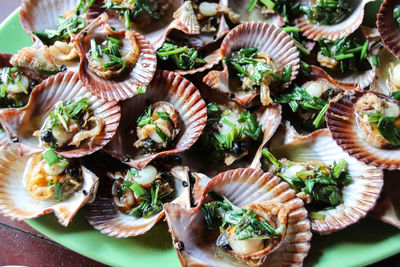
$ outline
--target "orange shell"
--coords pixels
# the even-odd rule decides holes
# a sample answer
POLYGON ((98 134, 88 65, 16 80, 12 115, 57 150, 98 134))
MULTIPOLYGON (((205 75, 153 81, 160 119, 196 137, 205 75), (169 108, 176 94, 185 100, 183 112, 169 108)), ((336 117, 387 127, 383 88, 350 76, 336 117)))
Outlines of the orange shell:
POLYGON ((196 208, 187 209, 177 204, 165 204, 164 207, 168 224, 178 256, 183 266, 214 266, 237 265, 244 264, 228 254, 223 252, 215 246, 216 236, 212 235, 205 222, 203 214, 200 209, 202 204, 206 200, 208 192, 212 191, 225 196, 235 205, 242 207, 251 203, 257 203, 268 201, 280 203, 289 209, 288 218, 288 222, 286 234, 278 247, 266 257, 265 262, 261 262, 261 266, 272 266, 301 265, 309 250, 311 237, 310 224, 302 201, 296 197, 295 192, 285 183, 270 173, 265 173, 261 170, 249 169, 234 169, 220 174, 215 177, 209 182, 204 190, 200 203, 196 208), (178 241, 185 249, 179 250, 178 241))
POLYGON ((145 40, 144 36, 139 33, 131 31, 133 34, 139 47, 139 58, 130 73, 124 73, 121 77, 109 79, 105 79, 98 76, 89 68, 88 61, 86 54, 90 49, 90 41, 92 37, 106 36, 109 34, 121 36, 123 39, 128 31, 113 31, 108 23, 108 15, 103 13, 75 38, 75 47, 77 50, 81 59, 79 70, 79 75, 82 82, 91 92, 101 98, 109 101, 114 100, 124 100, 135 96, 139 87, 148 85, 152 79, 156 69, 157 62, 155 52, 148 41, 145 40))
POLYGON ((384 44, 396 57, 400 58, 400 28, 396 21, 394 20, 393 15, 393 11, 396 5, 400 5, 400 1, 392 0, 385 0, 381 6, 379 12, 377 16, 377 22, 376 22, 379 33, 384 44))
POLYGON ((13 144, 1 147, 0 168, 0 212, 14 219, 21 220, 35 218, 53 212, 58 219, 59 223, 66 227, 71 221, 80 208, 94 197, 96 193, 98 184, 98 178, 89 170, 82 166, 83 184, 81 189, 73 194, 65 201, 60 202, 52 200, 36 200, 31 197, 23 185, 23 175, 28 159, 32 156, 31 151, 23 153, 18 145, 13 144))
POLYGON ((99 99, 91 94, 82 84, 77 73, 69 72, 65 72, 50 77, 35 87, 31 94, 29 102, 25 107, 18 109, 4 109, 0 111, 0 120, 11 141, 14 137, 18 137, 19 142, 22 146, 29 147, 37 151, 42 151, 46 149, 39 146, 39 139, 32 136, 33 132, 40 129, 47 118, 50 111, 53 110, 56 104, 61 101, 71 100, 83 97, 87 97, 93 110, 93 114, 104 119, 105 123, 104 128, 99 136, 95 137, 91 145, 85 142, 78 148, 68 148, 56 152, 67 158, 76 157, 81 157, 92 153, 100 149, 108 143, 114 135, 117 130, 121 115, 119 103, 112 101, 108 102, 99 99))
POLYGON ((349 154, 368 165, 377 167, 383 169, 390 169, 388 170, 400 169, 400 149, 380 149, 369 145, 359 133, 359 128, 356 121, 356 115, 354 110, 354 106, 358 99, 367 93, 371 93, 395 103, 400 105, 400 103, 382 94, 372 91, 347 91, 331 101, 326 114, 326 119, 328 127, 332 134, 333 139, 349 154))
MULTIPOLYGON (((292 39, 286 33, 275 26, 259 22, 248 22, 239 25, 229 32, 225 38, 221 46, 221 57, 225 57, 230 58, 232 51, 242 48, 255 47, 259 49, 259 52, 262 52, 270 56, 279 67, 283 68, 284 66, 291 65, 292 69, 290 81, 279 87, 283 89, 287 88, 292 81, 296 78, 300 67, 299 63, 300 63, 299 53, 292 39)), ((214 89, 216 89, 224 93, 231 93, 229 86, 229 75, 228 66, 223 61, 224 71, 212 71, 203 78, 203 82, 214 89)), ((248 105, 258 94, 258 92, 249 94, 248 93, 233 97, 233 99, 241 105, 244 106, 248 105)))
MULTIPOLYGON (((295 21, 295 25, 299 28, 304 36, 310 39, 317 41, 319 37, 321 37, 332 40, 335 40, 343 38, 349 35, 359 28, 362 22, 364 17, 364 13, 365 5, 374 0, 352 0, 356 5, 355 9, 349 17, 340 23, 335 25, 325 25, 311 24, 305 15, 302 16, 295 21)), ((304 4, 310 4, 311 0, 302 0, 301 2, 304 4)))
POLYGON ((151 161, 155 158, 178 153, 187 150, 196 142, 205 126, 207 118, 207 110, 206 105, 196 87, 190 82, 181 76, 173 72, 163 71, 157 71, 145 94, 140 94, 133 98, 122 103, 122 112, 123 114, 118 133, 108 145, 104 148, 107 153, 123 161, 127 164, 135 168, 142 169, 151 161), (166 101, 173 105, 180 115, 183 123, 183 126, 179 135, 174 142, 174 146, 166 150, 148 154, 143 154, 141 149, 135 148, 133 145, 137 138, 136 134, 136 121, 145 109, 146 105, 157 102, 158 101, 166 101))

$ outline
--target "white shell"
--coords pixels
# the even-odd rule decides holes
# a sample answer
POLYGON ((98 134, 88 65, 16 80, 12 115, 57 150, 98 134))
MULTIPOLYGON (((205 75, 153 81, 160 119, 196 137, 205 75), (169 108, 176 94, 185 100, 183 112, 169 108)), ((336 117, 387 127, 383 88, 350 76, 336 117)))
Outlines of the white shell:
POLYGON ((378 198, 383 185, 383 172, 377 168, 365 164, 350 156, 340 148, 332 138, 328 129, 323 129, 314 132, 307 136, 297 138, 284 144, 279 144, 278 142, 274 142, 270 150, 277 158, 287 158, 288 160, 300 162, 315 161, 319 161, 330 164, 343 158, 348 164, 349 173, 353 180, 351 184, 343 188, 342 193, 344 203, 337 206, 335 209, 318 211, 316 212, 326 215, 325 220, 315 220, 311 219, 312 229, 320 233, 325 234, 340 230, 356 222, 366 216, 367 212, 373 208, 378 198))
POLYGON ((46 200, 38 200, 31 197, 26 189, 23 185, 23 175, 28 159, 33 155, 29 153, 23 153, 18 145, 12 144, 5 147, 1 146, 0 161, 0 211, 5 215, 15 219, 22 220, 35 218, 45 214, 53 212, 62 226, 67 226, 80 208, 94 197, 96 193, 98 184, 98 178, 89 170, 82 166, 83 184, 81 189, 64 201, 46 200), (88 194, 83 194, 84 190, 88 194))

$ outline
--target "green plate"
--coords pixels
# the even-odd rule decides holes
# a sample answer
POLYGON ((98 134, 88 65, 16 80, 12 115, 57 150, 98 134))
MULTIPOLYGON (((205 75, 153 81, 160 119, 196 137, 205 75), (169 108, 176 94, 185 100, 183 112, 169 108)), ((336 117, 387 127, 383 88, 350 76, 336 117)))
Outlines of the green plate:
MULTIPOLYGON (((55 241, 79 253, 109 265, 116 266, 179 266, 179 262, 174 251, 166 224, 163 222, 158 224, 148 233, 139 237, 123 239, 112 238, 101 234, 90 226, 80 211, 68 228, 61 227, 52 214, 26 221, 31 226, 55 241)), ((349 266, 361 266, 375 262, 400 252, 400 231, 394 227, 372 219, 365 219, 343 231, 326 236, 313 236, 311 251, 305 262, 305 266, 322 266, 326 267, 349 266)), ((20 48, 33 44, 31 40, 21 27, 17 10, 0 26, 0 52, 16 53, 20 48)))

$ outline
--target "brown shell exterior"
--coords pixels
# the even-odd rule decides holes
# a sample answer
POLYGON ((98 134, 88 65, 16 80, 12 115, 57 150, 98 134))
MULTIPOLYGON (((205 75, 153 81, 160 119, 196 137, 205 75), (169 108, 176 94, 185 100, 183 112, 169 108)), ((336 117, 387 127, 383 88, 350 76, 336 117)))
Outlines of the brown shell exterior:
POLYGON ((0 120, 11 141, 14 137, 17 137, 21 145, 39 151, 45 150, 45 148, 39 146, 38 138, 34 138, 32 135, 35 130, 39 130, 46 119, 49 113, 59 101, 63 101, 75 99, 82 97, 87 97, 92 106, 94 115, 104 119, 105 125, 100 135, 95 138, 90 146, 86 141, 78 148, 67 148, 63 150, 57 151, 61 155, 68 158, 75 157, 81 157, 95 152, 107 144, 115 134, 120 121, 121 113, 120 107, 118 103, 114 101, 107 102, 99 99, 86 90, 81 83, 78 74, 70 72, 56 74, 50 77, 35 87, 31 94, 30 100, 25 107, 18 109, 4 109, 0 111, 0 120))
POLYGON ((400 58, 400 30, 399 26, 395 21, 393 17, 393 11, 396 5, 400 5, 400 1, 396 0, 385 0, 381 6, 379 12, 377 16, 377 27, 382 40, 384 44, 396 57, 400 58))
POLYGON ((105 151, 111 155, 121 160, 129 156, 129 160, 124 162, 134 168, 143 169, 149 162, 158 157, 180 153, 188 149, 196 142, 205 126, 207 118, 207 107, 196 87, 190 82, 181 76, 173 72, 165 71, 157 71, 152 82, 148 86, 146 94, 140 94, 133 98, 122 103, 122 111, 123 115, 118 134, 113 139, 105 148, 105 151), (148 154, 140 154, 141 150, 134 147, 133 144, 137 139, 136 134, 129 133, 136 130, 136 122, 139 116, 143 113, 146 105, 158 101, 166 101, 173 105, 175 109, 179 112, 182 120, 183 126, 178 137, 174 141, 175 145, 168 149, 161 151, 148 154))
POLYGON ((179 258, 183 266, 240 266, 245 264, 233 258, 219 249, 215 245, 215 236, 210 234, 205 222, 204 217, 200 209, 202 204, 206 200, 208 191, 214 191, 219 194, 225 196, 234 204, 238 206, 244 206, 251 203, 257 203, 265 201, 269 201, 283 204, 289 209, 288 222, 286 235, 280 245, 272 253, 267 256, 265 262, 261 262, 261 266, 301 266, 304 259, 308 253, 310 246, 311 235, 310 226, 306 211, 301 200, 297 198, 294 191, 285 183, 270 173, 265 173, 261 170, 249 169, 234 169, 220 174, 215 177, 209 182, 204 190, 200 203, 196 208, 186 209, 176 204, 165 204, 166 217, 175 247, 176 248, 179 241, 185 246, 183 250, 176 249, 179 258))
POLYGON ((0 168, 0 212, 7 216, 18 220, 22 220, 34 218, 53 212, 58 219, 59 223, 66 227, 71 221, 80 208, 94 197, 96 193, 98 184, 98 178, 89 170, 82 166, 83 184, 82 189, 73 194, 66 200, 61 202, 52 200, 37 200, 31 197, 23 185, 23 175, 27 162, 33 151, 22 151, 20 146, 13 144, 9 144, 1 147, 0 168), (88 194, 83 194, 84 190, 88 194))
POLYGON ((120 31, 116 32, 111 29, 108 23, 108 15, 103 13, 86 28, 76 38, 75 48, 77 49, 81 60, 79 68, 79 75, 82 82, 91 92, 100 98, 108 101, 117 100, 124 100, 132 97, 137 94, 138 87, 148 85, 152 79, 156 69, 157 60, 156 57, 155 52, 151 45, 142 34, 132 31, 139 47, 140 52, 139 57, 135 65, 131 71, 122 75, 121 77, 110 79, 104 79, 96 75, 89 67, 88 61, 86 54, 90 49, 90 39, 93 34, 105 36, 109 34, 124 36, 127 31, 120 31))
POLYGON ((367 93, 372 93, 391 102, 400 103, 382 94, 371 91, 347 91, 332 101, 331 101, 326 114, 327 125, 331 133, 333 138, 347 153, 368 165, 374 166, 379 168, 392 170, 400 168, 400 149, 380 149, 373 147, 366 142, 358 133, 359 132, 355 116, 354 106, 358 99, 367 93))
MULTIPOLYGON (((263 52, 269 55, 280 68, 288 65, 292 65, 292 69, 290 81, 279 87, 283 89, 288 87, 291 82, 295 79, 299 71, 300 65, 299 53, 293 41, 286 33, 275 26, 259 22, 246 22, 236 27, 226 35, 221 46, 221 57, 230 57, 232 52, 233 51, 242 48, 251 47, 255 47, 259 49, 259 52, 263 52)), ((229 78, 228 67, 223 61, 224 71, 212 71, 203 78, 203 82, 212 88, 216 89, 224 93, 228 93, 231 92, 229 88, 229 78)), ((233 99, 243 106, 248 105, 259 92, 237 96, 233 99)))
MULTIPOLYGON (((305 15, 302 16, 295 21, 295 25, 299 28, 304 36, 310 39, 317 41, 319 37, 321 37, 332 40, 335 40, 343 38, 349 35, 359 28, 362 22, 364 17, 364 13, 365 5, 373 0, 355 0, 351 2, 357 2, 356 8, 350 16, 346 19, 340 23, 335 25, 325 25, 311 24, 308 20, 305 15)), ((302 3, 305 4, 309 4, 314 1, 307 0, 303 0, 302 3)))

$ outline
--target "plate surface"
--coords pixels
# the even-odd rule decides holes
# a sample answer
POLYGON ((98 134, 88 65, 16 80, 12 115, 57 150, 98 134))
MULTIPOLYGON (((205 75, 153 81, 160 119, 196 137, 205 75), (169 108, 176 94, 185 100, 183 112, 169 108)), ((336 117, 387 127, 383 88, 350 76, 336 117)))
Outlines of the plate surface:
MULTIPOLYGON (((79 253, 109 265, 116 266, 133 266, 158 267, 179 266, 179 262, 171 243, 171 239, 165 222, 159 223, 148 233, 140 237, 124 239, 112 238, 101 234, 89 225, 80 211, 69 227, 65 228, 59 225, 53 214, 26 221, 31 226, 55 241, 79 253)), ((326 236, 313 236, 310 254, 305 261, 305 266, 335 267, 340 266, 361 266, 375 262, 400 252, 400 231, 396 228, 373 219, 365 219, 342 231, 326 236)), ((19 22, 18 11, 15 11, 0 27, 0 52, 16 53, 20 48, 33 44, 30 38, 23 30, 19 22)))

